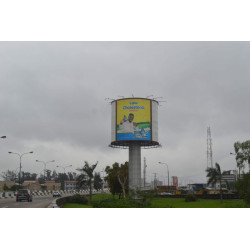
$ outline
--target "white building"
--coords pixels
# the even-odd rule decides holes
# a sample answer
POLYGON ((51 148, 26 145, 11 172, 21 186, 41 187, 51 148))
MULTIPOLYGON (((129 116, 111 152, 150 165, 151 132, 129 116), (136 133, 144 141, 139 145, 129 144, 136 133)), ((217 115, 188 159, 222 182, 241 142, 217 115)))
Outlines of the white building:
POLYGON ((64 189, 65 191, 69 191, 76 190, 76 187, 77 181, 64 181, 64 189))

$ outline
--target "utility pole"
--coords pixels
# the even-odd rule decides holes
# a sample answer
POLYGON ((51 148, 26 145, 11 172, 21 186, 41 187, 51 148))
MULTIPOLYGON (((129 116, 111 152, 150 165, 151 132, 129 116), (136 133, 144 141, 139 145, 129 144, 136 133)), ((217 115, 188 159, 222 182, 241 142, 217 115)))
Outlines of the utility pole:
POLYGON ((144 178, 143 176, 144 180, 143 178, 144 184, 145 185, 143 185, 145 189, 146 183, 146 166, 147 168, 146 161, 146 157, 144 157, 144 167, 143 174, 144 178))

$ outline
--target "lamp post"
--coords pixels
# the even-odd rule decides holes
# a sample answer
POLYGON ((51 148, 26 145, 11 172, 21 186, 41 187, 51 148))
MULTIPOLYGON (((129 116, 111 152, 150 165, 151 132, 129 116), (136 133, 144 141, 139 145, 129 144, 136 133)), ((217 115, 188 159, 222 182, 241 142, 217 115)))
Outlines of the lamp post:
POLYGON ((8 137, 5 136, 1 136, 0 138, 4 139, 8 137))
POLYGON ((46 173, 46 165, 51 162, 55 162, 55 160, 45 162, 43 161, 36 160, 36 162, 38 162, 43 163, 44 167, 44 189, 46 189, 45 183, 46 179, 45 175, 46 173))
POLYGON ((22 157, 26 154, 31 154, 34 152, 32 151, 29 152, 20 154, 19 153, 11 152, 7 152, 10 154, 15 154, 19 156, 20 160, 20 165, 19 180, 19 185, 21 185, 21 170, 22 166, 21 165, 21 161, 22 157))
POLYGON ((169 168, 167 163, 159 162, 157 163, 165 165, 167 166, 168 176, 168 193, 169 191, 169 168))
MULTIPOLYGON (((62 166, 57 166, 55 167, 60 167, 64 169, 64 178, 65 176, 65 172, 66 168, 71 167, 73 166, 71 165, 67 166, 64 167, 62 166)), ((65 189, 65 185, 63 187, 63 191, 65 189)), ((65 183, 65 179, 64 182, 65 183)))

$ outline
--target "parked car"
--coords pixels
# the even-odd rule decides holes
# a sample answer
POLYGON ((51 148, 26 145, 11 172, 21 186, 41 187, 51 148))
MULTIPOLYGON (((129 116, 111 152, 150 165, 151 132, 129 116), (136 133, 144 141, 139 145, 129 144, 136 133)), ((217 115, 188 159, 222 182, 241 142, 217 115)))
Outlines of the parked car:
POLYGON ((16 197, 16 202, 18 202, 24 200, 29 201, 27 202, 32 202, 33 197, 31 191, 28 189, 21 189, 17 192, 16 197))
POLYGON ((58 191, 53 191, 53 197, 61 197, 61 193, 58 191))

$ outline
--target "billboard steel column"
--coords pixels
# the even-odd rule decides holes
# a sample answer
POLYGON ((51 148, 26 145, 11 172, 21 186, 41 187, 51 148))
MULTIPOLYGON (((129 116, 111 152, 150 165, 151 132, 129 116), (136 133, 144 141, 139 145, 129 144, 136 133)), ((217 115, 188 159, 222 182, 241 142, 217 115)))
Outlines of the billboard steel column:
POLYGON ((129 146, 129 188, 132 189, 140 188, 141 186, 141 149, 140 144, 135 142, 136 143, 131 143, 129 146))

